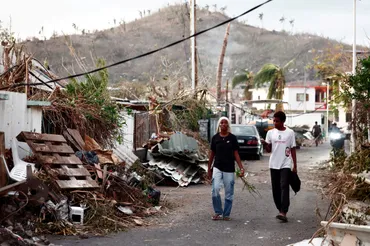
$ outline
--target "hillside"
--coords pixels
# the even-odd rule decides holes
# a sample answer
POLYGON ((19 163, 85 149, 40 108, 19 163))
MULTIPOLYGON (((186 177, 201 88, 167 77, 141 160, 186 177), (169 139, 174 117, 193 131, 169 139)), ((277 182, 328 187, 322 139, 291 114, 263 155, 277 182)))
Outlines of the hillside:
MULTIPOLYGON (((94 68, 93 61, 97 57, 104 58, 108 64, 135 56, 165 45, 189 35, 189 18, 187 6, 183 5, 171 6, 129 23, 120 25, 107 30, 68 36, 56 36, 46 41, 38 40, 25 42, 26 49, 41 61, 45 60, 54 71, 61 76, 82 71, 67 44, 69 43, 86 66, 87 70, 94 68)), ((246 69, 256 72, 267 62, 283 65, 296 57, 295 63, 287 76, 289 81, 294 80, 302 80, 304 67, 312 60, 312 54, 308 52, 311 48, 318 50, 326 48, 329 43, 337 43, 324 38, 307 34, 291 35, 285 32, 269 31, 237 22, 232 22, 224 66, 225 79, 233 78, 234 74, 246 69)), ((190 86, 190 40, 157 53, 119 66, 109 70, 111 83, 116 83, 122 81, 162 81, 165 76, 174 82, 181 81, 190 86)), ((216 69, 226 27, 224 26, 201 35, 197 39, 199 59, 199 74, 201 83, 207 83, 212 86, 215 80, 216 69)), ((212 12, 204 9, 197 11, 197 29, 201 30, 210 27, 227 19, 228 17, 218 12, 212 12)), ((310 72, 309 77, 313 78, 314 74, 310 72)))

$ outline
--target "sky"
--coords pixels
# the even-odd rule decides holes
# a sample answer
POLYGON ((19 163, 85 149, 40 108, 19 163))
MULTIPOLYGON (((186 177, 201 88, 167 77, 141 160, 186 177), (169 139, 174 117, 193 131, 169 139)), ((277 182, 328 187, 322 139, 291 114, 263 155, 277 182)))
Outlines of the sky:
MULTIPOLYGON (((75 33, 74 24, 81 30, 96 30, 106 29, 114 26, 114 21, 118 22, 124 20, 128 22, 139 17, 139 11, 148 10, 155 12, 169 4, 184 3, 185 0, 109 0, 102 1, 98 0, 32 0, 19 0, 15 1, 4 1, 0 9, 0 19, 3 27, 11 28, 17 38, 40 37, 45 36, 49 38, 55 30, 58 34, 66 34, 75 33), (39 34, 42 28, 43 32, 39 34)), ((283 29, 297 33, 306 32, 335 39, 349 44, 353 43, 353 0, 274 0, 268 4, 244 17, 248 24, 278 31, 283 29), (278 20, 284 16, 287 20, 284 25, 278 20), (262 23, 258 17, 260 12, 264 14, 262 23), (294 28, 288 23, 294 18, 294 28)), ((226 6, 226 14, 232 17, 241 13, 266 0, 196 0, 198 5, 202 7, 209 5, 212 11, 216 3, 217 9, 226 6)), ((370 36, 370 14, 370 0, 357 0, 357 43, 368 46, 370 42, 366 35, 370 36)))

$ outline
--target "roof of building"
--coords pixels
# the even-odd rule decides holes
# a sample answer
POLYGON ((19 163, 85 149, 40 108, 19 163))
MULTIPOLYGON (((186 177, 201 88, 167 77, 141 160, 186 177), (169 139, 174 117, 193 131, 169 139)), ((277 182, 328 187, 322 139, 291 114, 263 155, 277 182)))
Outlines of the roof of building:
POLYGON ((323 86, 321 80, 316 80, 312 81, 308 80, 309 81, 297 81, 287 82, 285 87, 287 88, 298 87, 319 87, 323 86))

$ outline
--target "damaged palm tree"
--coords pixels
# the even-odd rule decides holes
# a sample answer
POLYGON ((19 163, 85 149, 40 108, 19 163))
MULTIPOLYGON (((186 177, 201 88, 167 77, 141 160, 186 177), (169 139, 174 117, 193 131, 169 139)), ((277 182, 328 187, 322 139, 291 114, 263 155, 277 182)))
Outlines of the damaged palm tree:
MULTIPOLYGON (((257 74, 254 78, 254 84, 256 88, 260 88, 262 86, 266 83, 270 83, 268 91, 267 99, 271 99, 273 98, 281 100, 283 99, 284 90, 286 82, 285 74, 288 68, 292 65, 294 61, 292 60, 282 67, 271 63, 265 64, 257 74)), ((276 111, 283 111, 283 104, 279 102, 276 106, 276 111)), ((269 107, 270 109, 270 104, 269 107)))
POLYGON ((219 104, 221 101, 221 92, 222 78, 222 74, 224 58, 226 51, 228 40, 229 33, 230 27, 231 24, 229 23, 227 27, 222 47, 218 65, 216 81, 217 86, 217 103, 219 104))
POLYGON ((252 72, 246 71, 241 74, 236 75, 232 80, 232 86, 233 90, 236 86, 241 85, 243 88, 244 86, 244 98, 247 100, 252 100, 252 94, 249 90, 253 87, 253 78, 254 76, 252 72))

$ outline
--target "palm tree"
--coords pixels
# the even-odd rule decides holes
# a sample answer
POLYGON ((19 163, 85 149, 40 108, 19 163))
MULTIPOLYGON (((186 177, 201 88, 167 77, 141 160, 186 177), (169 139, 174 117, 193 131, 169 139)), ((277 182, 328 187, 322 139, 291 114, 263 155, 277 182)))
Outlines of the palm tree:
POLYGON ((289 22, 292 28, 292 34, 293 32, 294 24, 295 20, 293 19, 292 18, 289 22))
MULTIPOLYGON (((271 99, 273 98, 283 100, 284 89, 286 83, 285 74, 288 68, 293 64, 294 60, 292 60, 285 65, 286 66, 281 67, 277 65, 270 63, 264 65, 254 78, 254 87, 259 88, 270 81, 269 89, 267 95, 267 99, 271 99)), ((276 107, 276 111, 283 111, 283 105, 279 103, 276 107)), ((267 106, 270 108, 270 105, 267 106)))
POLYGON ((263 21, 264 13, 260 13, 259 16, 259 18, 261 22, 261 28, 263 28, 263 21))
POLYGON ((281 17, 279 21, 281 22, 283 26, 283 30, 284 30, 284 26, 285 20, 286 20, 284 16, 282 17, 281 17))
POLYGON ((253 86, 253 73, 248 71, 246 71, 241 74, 236 75, 232 80, 232 89, 233 89, 238 85, 243 84, 245 85, 244 90, 244 96, 246 100, 251 100, 252 98, 252 93, 248 90, 251 89, 253 86))

